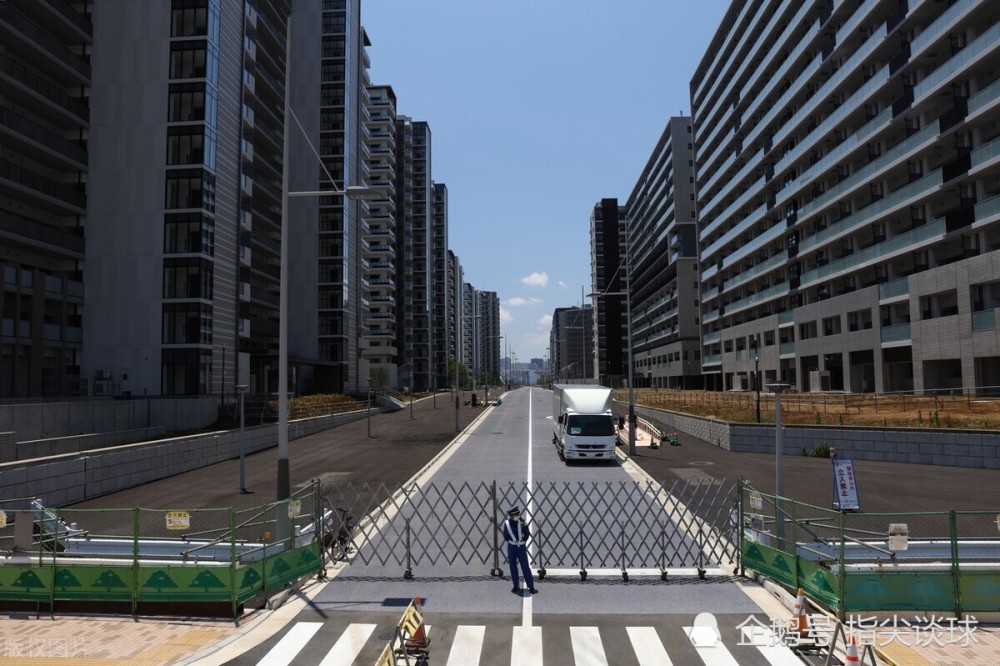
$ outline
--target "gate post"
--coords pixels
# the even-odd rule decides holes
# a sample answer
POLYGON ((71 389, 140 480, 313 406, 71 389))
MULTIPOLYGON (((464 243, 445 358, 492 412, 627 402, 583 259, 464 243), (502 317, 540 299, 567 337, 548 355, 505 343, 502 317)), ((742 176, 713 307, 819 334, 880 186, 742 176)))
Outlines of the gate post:
POLYGON ((629 582, 629 575, 626 569, 625 542, 625 521, 620 521, 621 531, 621 574, 624 582, 629 582))
POLYGON ((951 568, 953 581, 954 611, 956 618, 962 619, 962 607, 959 562, 959 553, 957 539, 957 524, 956 511, 952 509, 949 513, 949 527, 951 546, 951 568))
POLYGON ((666 558, 666 546, 665 525, 660 522, 661 531, 660 538, 661 546, 660 575, 661 581, 667 581, 666 558))
POLYGON ((407 580, 412 579, 411 555, 410 534, 410 521, 409 517, 405 517, 405 537, 406 559, 406 570, 404 571, 403 578, 407 580))
POLYGON ((587 577, 587 573, 585 565, 584 556, 583 524, 578 522, 578 526, 580 527, 579 535, 580 553, 580 569, 579 574, 582 581, 586 581, 587 577))
POLYGON ((742 547, 744 536, 744 509, 743 500, 744 480, 741 478, 738 483, 737 490, 737 509, 738 531, 737 554, 737 565, 741 577, 746 577, 745 564, 742 555, 742 547))
POLYGON ((490 489, 492 509, 493 541, 493 567, 490 572, 490 575, 496 577, 502 577, 502 572, 499 566, 499 544, 498 539, 499 527, 497 519, 498 513, 498 504, 496 488, 496 480, 493 480, 490 489))

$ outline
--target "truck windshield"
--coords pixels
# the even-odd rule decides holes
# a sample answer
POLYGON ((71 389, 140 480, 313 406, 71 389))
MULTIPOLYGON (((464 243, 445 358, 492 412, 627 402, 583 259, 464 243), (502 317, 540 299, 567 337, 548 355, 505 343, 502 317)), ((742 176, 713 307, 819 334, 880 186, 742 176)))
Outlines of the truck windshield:
POLYGON ((567 419, 567 433, 573 436, 615 436, 614 422, 610 415, 569 415, 567 419))

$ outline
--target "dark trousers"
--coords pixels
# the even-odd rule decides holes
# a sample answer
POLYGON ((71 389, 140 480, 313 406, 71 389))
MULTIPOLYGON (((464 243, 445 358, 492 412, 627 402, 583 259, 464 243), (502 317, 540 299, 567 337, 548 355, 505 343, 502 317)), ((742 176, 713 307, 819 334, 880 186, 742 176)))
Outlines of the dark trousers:
POLYGON ((519 546, 512 544, 507 544, 508 561, 511 573, 512 585, 517 588, 519 585, 518 567, 519 565, 529 589, 534 588, 533 576, 528 561, 526 546, 519 546))

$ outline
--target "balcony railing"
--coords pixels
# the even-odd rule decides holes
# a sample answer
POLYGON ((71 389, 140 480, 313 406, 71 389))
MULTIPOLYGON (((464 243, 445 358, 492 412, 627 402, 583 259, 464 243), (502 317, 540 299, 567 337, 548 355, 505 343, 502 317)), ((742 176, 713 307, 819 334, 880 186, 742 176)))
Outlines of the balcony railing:
POLYGON ((910 323, 906 323, 888 326, 881 328, 881 343, 889 343, 907 341, 911 340, 911 327, 910 323))
POLYGON ((879 285, 879 299, 884 300, 909 294, 909 281, 908 277, 904 277, 879 285))
POLYGON ((988 331, 996 330, 996 321, 997 309, 991 309, 972 313, 972 328, 973 332, 988 331))

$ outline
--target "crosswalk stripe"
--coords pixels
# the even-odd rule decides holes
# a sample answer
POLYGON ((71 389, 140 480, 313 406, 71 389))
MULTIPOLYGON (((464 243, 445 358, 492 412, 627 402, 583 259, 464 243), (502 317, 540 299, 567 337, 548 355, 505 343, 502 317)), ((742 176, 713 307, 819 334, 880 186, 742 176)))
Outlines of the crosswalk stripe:
POLYGON ((604 650, 598 627, 570 627, 570 631, 574 658, 576 666, 609 666, 604 650))
MULTIPOLYGON (((738 662, 734 659, 732 655, 720 640, 714 645, 700 645, 692 644, 705 665, 708 666, 739 666, 738 662)), ((693 628, 686 625, 683 629, 690 641, 693 628)))
POLYGON ((511 666, 543 666, 542 627, 531 627, 513 626, 511 666))
POLYGON ((769 663, 773 666, 801 666, 802 662, 791 649, 781 644, 780 640, 776 638, 774 633, 771 629, 763 627, 742 627, 741 630, 743 643, 755 646, 769 663))
POLYGON ((456 631, 447 662, 447 666, 460 666, 479 663, 486 630, 486 626, 477 626, 459 625, 456 631))
POLYGON ((351 666, 361 651, 365 643, 376 628, 376 624, 356 624, 352 623, 336 642, 321 662, 319 666, 351 666))
POLYGON ((297 622, 273 648, 258 662, 258 666, 287 666, 303 647, 324 624, 320 622, 297 622))
POLYGON ((672 663, 654 627, 627 627, 627 633, 640 666, 672 666, 672 663))

